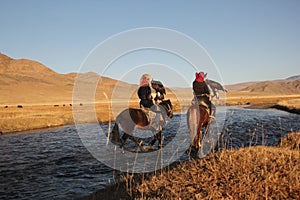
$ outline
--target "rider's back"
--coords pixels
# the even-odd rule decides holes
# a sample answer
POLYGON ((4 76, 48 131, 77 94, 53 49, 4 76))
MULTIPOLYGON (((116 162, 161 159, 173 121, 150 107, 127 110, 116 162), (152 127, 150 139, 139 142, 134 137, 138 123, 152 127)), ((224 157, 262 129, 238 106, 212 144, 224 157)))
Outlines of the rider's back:
POLYGON ((140 99, 140 106, 142 106, 146 108, 149 108, 154 105, 153 102, 151 94, 151 89, 149 85, 142 85, 144 86, 140 86, 138 90, 138 95, 140 99))

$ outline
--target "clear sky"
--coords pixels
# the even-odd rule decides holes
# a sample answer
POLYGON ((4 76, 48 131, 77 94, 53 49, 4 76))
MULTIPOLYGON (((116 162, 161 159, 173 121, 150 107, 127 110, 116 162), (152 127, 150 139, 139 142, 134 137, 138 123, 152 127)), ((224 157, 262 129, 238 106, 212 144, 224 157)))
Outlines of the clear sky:
MULTIPOLYGON (((158 1, 130 0, 126 1, 104 0, 97 1, 79 0, 0 0, 0 52, 14 58, 26 58, 36 60, 60 73, 76 72, 89 54, 97 45, 108 38, 121 32, 136 28, 149 27, 160 27, 174 30, 189 36, 204 47, 217 66, 224 84, 230 84, 251 81, 260 81, 286 78, 293 75, 300 75, 300 0, 234 0, 180 1, 172 0, 158 1)), ((174 77, 165 76, 166 81, 172 86, 181 86, 174 77)), ((149 55, 147 63, 156 63, 155 58, 152 62, 149 55)), ((190 71, 190 79, 194 79, 194 72, 190 71)), ((107 75, 115 78, 113 73, 107 75)))

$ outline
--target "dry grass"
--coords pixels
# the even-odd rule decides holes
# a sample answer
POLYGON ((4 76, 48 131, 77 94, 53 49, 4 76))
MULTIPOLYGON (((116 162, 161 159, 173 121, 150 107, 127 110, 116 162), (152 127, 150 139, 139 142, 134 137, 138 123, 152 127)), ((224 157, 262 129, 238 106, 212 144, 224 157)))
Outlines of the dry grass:
POLYGON ((293 113, 300 114, 300 99, 298 98, 296 99, 291 99, 280 101, 276 104, 270 107, 286 111, 293 113))
POLYGON ((298 108, 299 110, 300 106, 300 98, 296 99, 292 99, 278 102, 279 105, 285 106, 293 108, 298 108))
POLYGON ((272 94, 268 95, 263 93, 255 92, 257 93, 252 92, 252 93, 245 91, 233 91, 228 93, 226 97, 226 104, 229 105, 251 104, 276 104, 280 102, 286 101, 291 103, 295 102, 294 101, 299 103, 300 97, 300 95, 295 94, 293 95, 280 95, 272 94))
MULTIPOLYGON (((24 105, 23 108, 17 108, 17 106, 8 106, 7 108, 3 107, 0 108, 0 132, 3 134, 15 132, 54 127, 66 125, 74 124, 73 109, 75 105, 65 104, 59 104, 55 105, 24 105)), ((95 120, 89 109, 87 109, 87 105, 84 105, 76 107, 79 113, 81 113, 81 118, 79 122, 84 123, 89 123, 106 122, 110 119, 113 121, 114 117, 110 112, 109 116, 109 108, 107 104, 96 104, 95 109, 97 119, 95 120)))
POLYGON ((258 146, 254 147, 242 148, 238 150, 224 150, 218 153, 211 154, 202 159, 179 163, 155 173, 149 174, 135 175, 125 174, 121 183, 96 192, 89 196, 79 198, 81 199, 101 199, 105 197, 107 199, 300 199, 300 153, 299 148, 294 148, 294 144, 299 144, 300 133, 292 133, 283 138, 279 146, 275 147, 258 146))
POLYGON ((300 156, 299 152, 286 149, 281 149, 274 147, 254 147, 252 148, 245 148, 238 150, 225 150, 218 154, 211 155, 201 160, 196 160, 180 164, 175 168, 168 172, 164 172, 158 176, 154 176, 150 179, 137 186, 135 191, 138 197, 145 199, 152 198, 179 199, 219 199, 223 198, 234 199, 300 199, 300 167, 299 162, 300 156))
POLYGON ((6 108, 2 107, 0 109, 0 130, 2 133, 6 133, 36 129, 53 127, 67 124, 72 123, 71 119, 71 107, 67 106, 63 107, 45 106, 23 106, 23 108, 18 108, 15 106, 10 106, 6 108))
MULTIPOLYGON (((80 114, 76 121, 80 123, 91 123, 106 122, 115 119, 118 114, 123 110, 129 107, 134 108, 139 108, 139 101, 134 99, 128 103, 126 101, 113 104, 113 108, 108 102, 104 102, 92 104, 82 104, 82 106, 77 105, 73 105, 69 103, 51 104, 53 105, 36 105, 24 104, 22 108, 17 108, 17 105, 1 106, 0 109, 0 133, 4 134, 8 133, 24 131, 68 125, 74 124, 74 120, 73 113, 74 106, 76 106, 76 110, 80 114), (96 113, 96 120, 95 117, 95 111, 96 113)), ((174 108, 174 112, 181 112, 183 104, 174 98, 172 101, 174 108)), ((188 104, 190 101, 183 102, 188 104)), ((187 109, 187 104, 184 108, 187 109)))
POLYGON ((288 149, 292 150, 296 150, 300 151, 300 133, 291 133, 281 139, 278 145, 280 147, 288 148, 288 149))

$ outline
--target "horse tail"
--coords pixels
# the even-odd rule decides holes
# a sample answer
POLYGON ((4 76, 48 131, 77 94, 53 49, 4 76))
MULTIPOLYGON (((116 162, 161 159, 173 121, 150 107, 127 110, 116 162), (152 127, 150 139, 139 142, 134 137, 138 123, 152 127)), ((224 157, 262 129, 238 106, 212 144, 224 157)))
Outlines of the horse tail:
POLYGON ((115 124, 112 130, 112 135, 111 142, 115 144, 117 144, 121 142, 120 138, 119 127, 117 120, 116 120, 115 124))
POLYGON ((198 123, 199 119, 197 107, 192 106, 192 107, 189 108, 187 117, 188 127, 190 131, 190 136, 192 144, 194 140, 197 135, 198 129, 198 123))

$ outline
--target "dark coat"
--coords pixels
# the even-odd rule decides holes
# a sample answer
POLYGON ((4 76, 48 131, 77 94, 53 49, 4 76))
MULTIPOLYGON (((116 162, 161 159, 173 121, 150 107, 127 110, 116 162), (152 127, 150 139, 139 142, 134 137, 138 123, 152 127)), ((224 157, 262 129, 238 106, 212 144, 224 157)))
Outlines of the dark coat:
POLYGON ((198 96, 205 94, 209 95, 210 93, 210 91, 205 81, 201 82, 199 82, 195 80, 193 83, 193 90, 195 95, 198 96))
POLYGON ((153 102, 151 94, 151 90, 150 86, 146 85, 147 86, 143 86, 139 87, 138 91, 138 95, 140 99, 140 106, 142 106, 148 108, 149 108, 154 105, 153 102))
POLYGON ((193 83, 193 89, 195 97, 195 100, 198 100, 198 102, 203 101, 209 106, 209 109, 211 106, 211 102, 209 98, 210 92, 209 88, 205 82, 206 81, 200 82, 199 82, 195 80, 193 83))

